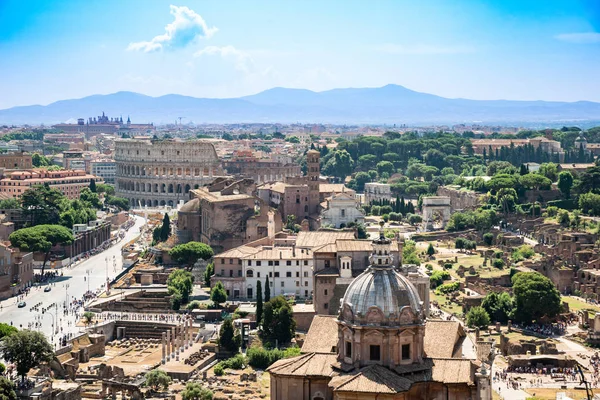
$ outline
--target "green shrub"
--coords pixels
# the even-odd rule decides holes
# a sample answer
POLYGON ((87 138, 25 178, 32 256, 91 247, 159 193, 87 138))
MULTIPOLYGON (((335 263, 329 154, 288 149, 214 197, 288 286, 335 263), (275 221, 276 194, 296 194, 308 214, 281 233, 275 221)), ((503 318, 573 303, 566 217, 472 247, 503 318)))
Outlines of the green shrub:
POLYGON ((439 293, 445 294, 453 292, 459 290, 460 286, 460 282, 456 281, 452 282, 451 282, 443 284, 436 289, 436 292, 439 293))
POLYGON ((450 274, 446 271, 434 271, 430 277, 430 286, 433 290, 434 289, 443 284, 443 281, 451 279, 450 278, 450 274))
POLYGON ((498 258, 496 260, 495 258, 493 262, 492 263, 493 267, 500 269, 504 268, 505 264, 503 260, 498 258))
POLYGON ((453 265, 452 263, 444 263, 444 269, 452 269, 453 265))
POLYGON ((300 348, 296 346, 290 347, 284 350, 276 349, 267 350, 267 349, 260 347, 250 347, 247 352, 248 364, 254 368, 265 369, 267 368, 277 360, 285 358, 294 357, 300 355, 300 348))
POLYGON ((224 368, 222 364, 223 363, 218 363, 214 368, 214 374, 217 376, 223 376, 224 374, 224 368))
POLYGON ((188 304, 186 308, 189 310, 200 309, 202 304, 200 301, 196 300, 193 301, 189 303, 188 304))
POLYGON ((228 359, 220 362, 220 364, 224 367, 222 368, 237 369, 235 370, 243 369, 248 363, 246 357, 242 354, 239 353, 235 355, 235 356, 228 359))

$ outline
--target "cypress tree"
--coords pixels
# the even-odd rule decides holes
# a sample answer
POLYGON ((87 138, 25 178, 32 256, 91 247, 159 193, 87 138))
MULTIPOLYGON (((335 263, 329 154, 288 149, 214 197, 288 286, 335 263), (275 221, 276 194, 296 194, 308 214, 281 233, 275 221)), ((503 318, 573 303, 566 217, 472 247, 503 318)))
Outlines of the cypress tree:
POLYGON ((167 213, 164 214, 163 223, 160 232, 160 238, 163 242, 167 240, 170 235, 170 221, 169 217, 167 213))
POLYGON ((268 302, 270 299, 270 287, 268 275, 267 275, 265 280, 264 297, 264 302, 268 302))
POLYGON ((96 180, 92 179, 91 178, 89 187, 91 192, 96 193, 97 190, 95 181, 96 180))
POLYGON ((260 280, 257 280, 256 292, 257 296, 256 309, 256 319, 257 325, 260 325, 262 319, 263 311, 263 302, 262 285, 260 280))

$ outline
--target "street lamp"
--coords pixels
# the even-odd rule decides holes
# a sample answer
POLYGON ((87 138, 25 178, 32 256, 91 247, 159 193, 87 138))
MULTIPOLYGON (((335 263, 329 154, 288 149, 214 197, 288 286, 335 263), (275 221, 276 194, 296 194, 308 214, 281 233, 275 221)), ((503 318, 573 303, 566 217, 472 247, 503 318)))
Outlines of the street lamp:
POLYGON ((87 275, 87 279, 88 293, 90 290, 90 276, 91 270, 89 269, 86 270, 87 275))
POLYGON ((65 285, 66 297, 65 308, 68 309, 69 300, 68 299, 68 289, 70 285, 67 282, 65 285))

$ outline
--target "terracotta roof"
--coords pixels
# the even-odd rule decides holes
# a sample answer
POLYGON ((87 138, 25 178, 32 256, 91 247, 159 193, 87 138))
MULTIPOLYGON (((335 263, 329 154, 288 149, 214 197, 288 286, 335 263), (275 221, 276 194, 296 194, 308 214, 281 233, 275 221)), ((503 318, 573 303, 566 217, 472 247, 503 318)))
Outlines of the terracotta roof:
POLYGON ((289 186, 294 186, 283 182, 275 182, 271 183, 266 183, 256 188, 259 189, 265 189, 284 194, 285 188, 289 186))
POLYGON ((339 239, 354 239, 354 232, 348 231, 302 231, 298 233, 296 241, 296 246, 304 248, 311 248, 328 244, 335 243, 339 239))
POLYGON ((424 341, 424 351, 427 357, 434 358, 452 358, 455 352, 456 345, 466 336, 460 322, 454 321, 430 320, 426 322, 424 341))
POLYGON ((336 317, 330 316, 316 315, 313 319, 301 350, 304 353, 335 353, 335 348, 338 343, 338 326, 336 317))
POLYGON ((330 381, 329 386, 333 388, 334 392, 355 392, 370 393, 393 394, 408 391, 412 385, 412 381, 406 378, 402 377, 391 371, 387 368, 379 365, 372 365, 362 369, 357 373, 335 377, 330 381))
POLYGON ((342 252, 365 251, 371 253, 373 250, 373 244, 371 240, 361 240, 356 239, 352 240, 336 240, 335 244, 336 244, 338 252, 342 252))
POLYGON ((330 377, 333 373, 332 363, 336 361, 337 355, 335 354, 325 354, 309 353, 296 357, 280 360, 271 365, 267 370, 270 373, 278 375, 291 376, 301 376, 299 377, 311 376, 330 377))
POLYGON ((433 359, 432 380, 438 382, 450 384, 453 383, 466 383, 470 385, 474 384, 473 378, 474 374, 475 366, 470 360, 464 359, 445 359, 439 358, 437 359, 433 359))
POLYGON ((262 249, 243 245, 238 247, 237 247, 222 253, 215 255, 215 257, 230 258, 239 258, 259 252, 262 249))
POLYGON ((337 248, 336 244, 332 244, 330 243, 314 249, 313 250, 314 253, 335 253, 337 252, 337 248))
POLYGON ((344 184, 336 184, 320 183, 319 186, 319 192, 322 193, 336 193, 347 192, 353 194, 355 193, 355 191, 346 187, 344 184))

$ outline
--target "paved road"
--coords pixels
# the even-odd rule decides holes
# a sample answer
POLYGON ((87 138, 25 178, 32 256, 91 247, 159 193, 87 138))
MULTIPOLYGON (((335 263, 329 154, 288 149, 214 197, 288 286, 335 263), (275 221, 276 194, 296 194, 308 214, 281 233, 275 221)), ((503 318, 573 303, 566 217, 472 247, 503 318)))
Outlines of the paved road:
POLYGON ((28 324, 41 318, 42 325, 40 330, 55 342, 52 333, 53 319, 58 319, 57 329, 60 334, 60 326, 64 332, 77 332, 81 328, 75 327, 76 316, 70 315, 65 317, 63 311, 63 305, 66 300, 81 299, 88 289, 93 292, 104 287, 106 283, 107 270, 105 258, 108 258, 108 275, 110 280, 122 271, 121 246, 139 234, 140 228, 146 221, 143 217, 135 216, 136 222, 126 233, 125 237, 121 241, 104 251, 76 264, 71 268, 62 268, 63 276, 56 278, 52 284, 50 292, 43 292, 44 286, 32 288, 25 300, 27 304, 25 308, 18 308, 16 298, 11 298, 1 302, 0 321, 11 324, 18 328, 27 328, 28 324), (55 302, 58 305, 42 315, 41 308, 46 308, 55 302), (30 308, 41 302, 40 312, 30 311, 30 308), (117 266, 113 268, 113 256, 117 266))

